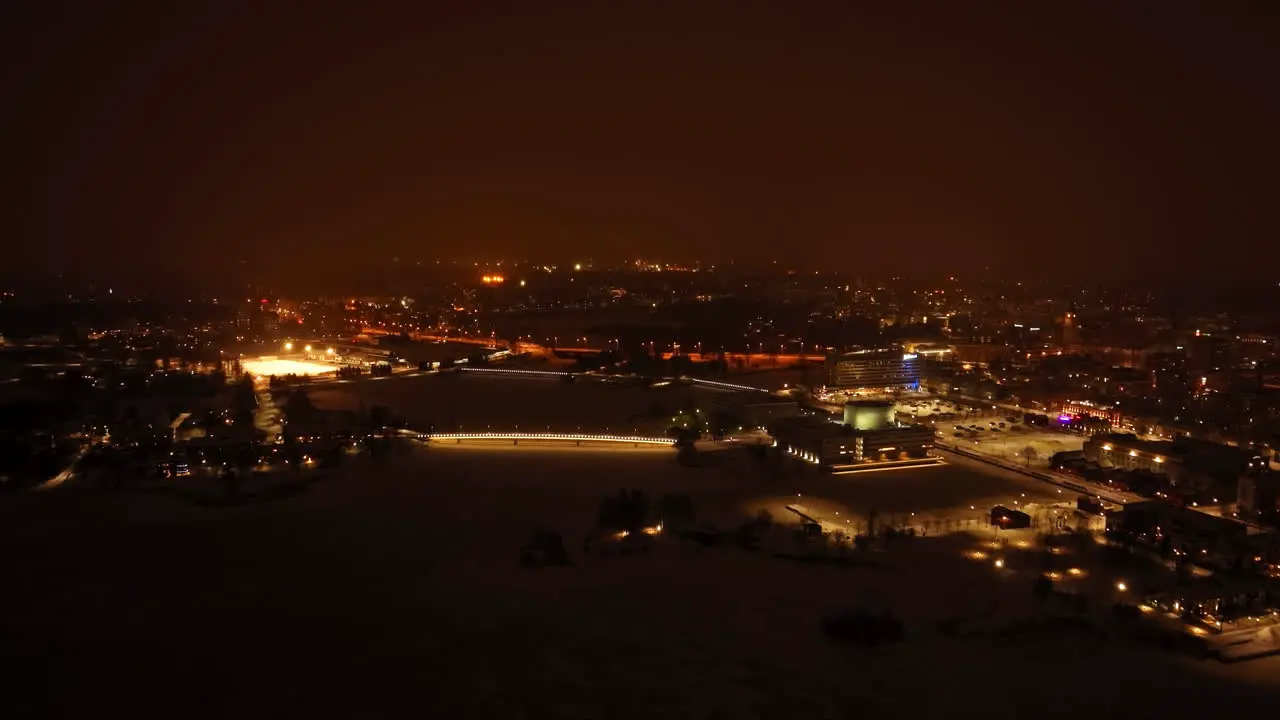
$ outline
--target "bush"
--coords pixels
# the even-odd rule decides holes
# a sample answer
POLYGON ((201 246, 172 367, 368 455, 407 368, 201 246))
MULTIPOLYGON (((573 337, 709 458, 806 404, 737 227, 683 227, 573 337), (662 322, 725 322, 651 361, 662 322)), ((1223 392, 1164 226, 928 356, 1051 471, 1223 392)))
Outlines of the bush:
POLYGON ((681 493, 668 493, 661 498, 658 505, 658 513, 664 528, 678 529, 693 526, 696 517, 694 505, 689 495, 681 493))
POLYGON ((1053 594, 1054 588, 1053 582, 1047 575, 1041 575, 1036 580, 1033 586, 1033 596, 1038 600, 1043 601, 1047 599, 1053 594))
POLYGON ((553 531, 539 529, 532 532, 530 538, 520 550, 520 561, 523 566, 567 566, 571 564, 560 534, 553 531))
MULTIPOLYGON (((622 488, 616 496, 606 496, 602 498, 598 510, 597 523, 602 528, 615 531, 623 530, 637 531, 646 526, 650 515, 650 502, 647 495, 639 490, 628 491, 622 488)), ((690 514, 692 509, 690 504, 690 514)))

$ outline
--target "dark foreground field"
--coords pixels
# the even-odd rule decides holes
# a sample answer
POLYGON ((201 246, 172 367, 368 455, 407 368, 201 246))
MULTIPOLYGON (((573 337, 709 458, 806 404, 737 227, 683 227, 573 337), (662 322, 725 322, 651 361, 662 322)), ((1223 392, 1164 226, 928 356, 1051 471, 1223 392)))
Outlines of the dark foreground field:
POLYGON ((406 417, 415 428, 434 425, 437 429, 569 431, 628 433, 638 429, 648 434, 659 434, 671 426, 671 416, 687 404, 695 408, 700 402, 707 403, 722 391, 671 385, 656 389, 583 380, 567 384, 558 379, 479 374, 466 372, 448 372, 440 374, 366 381, 314 390, 309 394, 316 405, 328 409, 353 409, 381 404, 406 417))
MULTIPOLYGON (((946 637, 934 630, 937 619, 953 614, 1035 615, 1029 585, 960 558, 971 538, 902 539, 861 567, 815 567, 729 547, 701 548, 665 541, 646 554, 610 558, 580 552, 599 495, 624 485, 692 492, 702 516, 726 526, 752 498, 782 492, 768 482, 717 470, 678 467, 669 451, 436 449, 399 454, 384 465, 356 465, 314 484, 299 498, 230 509, 208 509, 167 497, 66 492, 6 498, 0 508, 0 548, 6 565, 0 607, 0 657, 6 717, 88 716, 249 717, 707 718, 990 717, 1172 717, 1262 707, 1277 665, 1221 666, 1090 634, 946 637), (906 622, 906 642, 873 650, 835 646, 818 631, 824 612, 860 602, 890 608, 906 622), (517 548, 535 525, 562 531, 575 567, 533 570, 517 567, 517 548)), ((923 495, 931 482, 962 482, 940 470, 924 470, 903 488, 923 495)))

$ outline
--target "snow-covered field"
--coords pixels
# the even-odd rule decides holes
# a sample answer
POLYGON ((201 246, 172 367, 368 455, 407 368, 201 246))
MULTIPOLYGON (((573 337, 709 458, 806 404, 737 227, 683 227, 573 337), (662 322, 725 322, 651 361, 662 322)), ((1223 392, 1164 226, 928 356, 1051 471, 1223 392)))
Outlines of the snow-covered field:
POLYGON ((133 713, 159 711, 178 717, 584 717, 603 718, 972 717, 1034 717, 1175 716, 1260 706, 1274 661, 1224 667, 1094 635, 1043 630, 1001 640, 991 631, 1014 618, 1041 615, 1030 593, 1032 554, 1002 570, 964 556, 988 537, 900 539, 857 568, 797 563, 728 546, 705 548, 664 540, 647 554, 604 557, 581 552, 600 495, 625 487, 691 493, 701 520, 731 528, 759 502, 786 497, 799 481, 804 499, 909 511, 1022 494, 1014 479, 980 476, 955 466, 863 476, 841 487, 819 476, 783 477, 726 460, 725 469, 680 467, 671 452, 536 448, 500 450, 466 446, 408 450, 379 465, 358 461, 289 500, 218 511, 157 495, 92 495, 69 491, 10 498, 0 508, 0 548, 7 562, 5 590, 0 596, 0 659, 9 670, 6 704, 16 718, 100 712, 128 703, 133 713), (818 630, 823 613, 859 603, 890 608, 906 623, 906 643, 870 650, 833 645, 818 630), (575 567, 529 570, 517 566, 517 548, 535 526, 561 531, 575 567), (949 638, 935 630, 939 618, 970 616, 975 635, 949 638))
POLYGON ((281 377, 289 375, 310 376, 336 372, 339 366, 332 364, 305 360, 271 357, 262 357, 241 360, 241 364, 244 370, 257 377, 263 377, 276 376, 281 377))
POLYGON ((439 429, 447 428, 544 431, 573 431, 630 433, 646 426, 664 428, 670 425, 670 415, 679 410, 686 397, 706 396, 690 388, 670 386, 656 391, 641 387, 582 382, 567 384, 557 379, 453 372, 426 376, 388 379, 384 382, 367 381, 311 391, 311 398, 319 407, 355 409, 361 406, 384 405, 420 424, 434 424, 439 429))
MULTIPOLYGON (((1051 459, 1055 453, 1082 450, 1085 437, 1080 435, 1019 425, 1013 426, 999 432, 992 432, 988 429, 980 432, 966 432, 962 438, 955 437, 954 425, 962 423, 945 422, 937 424, 945 442, 962 445, 969 450, 1013 461, 1028 463, 1034 467, 1048 467, 1051 459), (1028 446, 1034 450, 1029 458, 1026 453, 1028 446)), ((963 424, 978 424, 987 428, 987 422, 963 424)))

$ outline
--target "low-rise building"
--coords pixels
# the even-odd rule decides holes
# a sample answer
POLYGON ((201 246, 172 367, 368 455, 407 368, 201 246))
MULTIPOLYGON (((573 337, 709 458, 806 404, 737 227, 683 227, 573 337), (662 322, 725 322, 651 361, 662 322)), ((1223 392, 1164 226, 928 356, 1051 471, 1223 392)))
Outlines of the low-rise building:
POLYGON ((1095 403, 1085 400, 1068 400, 1063 405, 1059 416, 1075 417, 1088 417, 1103 420, 1115 426, 1121 425, 1123 418, 1122 413, 1112 404, 1095 403))
POLYGON ((1241 522, 1158 501, 1144 501, 1125 504, 1118 512, 1107 514, 1106 531, 1114 537, 1124 538, 1128 542, 1147 546, 1167 554, 1180 555, 1193 562, 1205 565, 1229 565, 1238 555, 1247 554, 1247 526, 1241 522))
POLYGON ((774 423, 769 429, 781 449, 792 452, 827 468, 861 463, 925 458, 929 456, 934 443, 935 432, 931 427, 895 423, 879 427, 861 429, 848 424, 814 416, 803 416, 774 423))
POLYGON ((1144 472, 1167 477, 1169 484, 1184 489, 1215 493, 1224 500, 1234 496, 1240 474, 1259 458, 1253 450, 1179 436, 1171 441, 1144 440, 1132 434, 1104 433, 1090 437, 1083 445, 1084 457, 1102 467, 1144 472))
POLYGON ((1237 510, 1241 517, 1249 518, 1272 517, 1280 510, 1280 473, 1270 467, 1266 460, 1259 458, 1244 472, 1239 476, 1237 496, 1237 510))

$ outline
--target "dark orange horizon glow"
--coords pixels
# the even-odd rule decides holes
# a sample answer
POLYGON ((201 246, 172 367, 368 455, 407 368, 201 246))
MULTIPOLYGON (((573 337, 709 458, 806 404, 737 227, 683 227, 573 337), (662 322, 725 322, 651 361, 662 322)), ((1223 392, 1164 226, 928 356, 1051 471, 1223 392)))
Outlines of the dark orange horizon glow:
POLYGON ((253 270, 271 277, 339 277, 444 257, 558 263, 636 258, 876 274, 919 268, 943 274, 1056 274, 1070 279, 1141 272, 1154 276, 1271 272, 1269 263, 1239 261, 1267 254, 1280 226, 1270 194, 1280 157, 1280 78, 1272 62, 1280 15, 1228 3, 1203 13, 1192 3, 1002 3, 999 13, 964 3, 806 3, 802 13, 784 3, 515 3, 322 3, 296 8, 238 0, 209 3, 86 3, 67 13, 61 3, 15 0, 4 27, 6 111, 0 118, 8 202, 0 210, 0 228, 22 256, 11 268, 159 278, 185 272, 194 281, 253 270))

